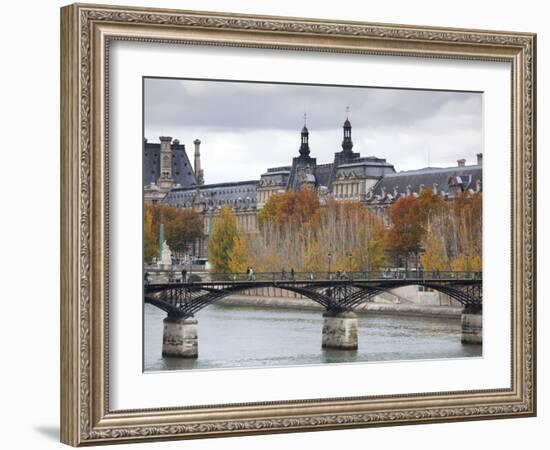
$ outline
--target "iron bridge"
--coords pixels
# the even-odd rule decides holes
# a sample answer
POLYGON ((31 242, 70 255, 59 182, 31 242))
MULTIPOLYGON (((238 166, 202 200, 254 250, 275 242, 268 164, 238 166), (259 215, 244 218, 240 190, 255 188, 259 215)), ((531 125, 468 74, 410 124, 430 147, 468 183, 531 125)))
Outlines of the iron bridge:
POLYGON ((261 273, 250 275, 239 273, 220 274, 208 273, 200 277, 195 274, 187 280, 164 283, 149 283, 146 273, 144 287, 144 301, 168 313, 168 317, 179 318, 192 317, 195 313, 223 298, 253 289, 273 287, 296 293, 308 298, 322 306, 329 312, 340 313, 351 311, 363 303, 372 301, 375 296, 399 287, 415 285, 435 290, 447 295, 463 305, 465 313, 480 314, 482 310, 482 276, 480 272, 387 272, 329 273, 308 272, 300 273, 261 273))

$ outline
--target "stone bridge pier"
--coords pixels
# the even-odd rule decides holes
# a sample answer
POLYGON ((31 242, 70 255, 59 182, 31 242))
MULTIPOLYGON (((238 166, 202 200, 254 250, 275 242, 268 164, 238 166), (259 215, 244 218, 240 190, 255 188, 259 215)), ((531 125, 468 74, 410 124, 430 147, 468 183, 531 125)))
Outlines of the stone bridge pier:
POLYGON ((185 317, 181 318, 168 316, 164 320, 162 356, 165 357, 198 358, 198 338, 197 327, 198 321, 193 317, 185 317))
POLYGON ((330 349, 351 350, 356 350, 358 347, 358 322, 357 315, 353 312, 349 311, 343 312, 338 312, 326 311, 323 315, 322 342, 322 348, 330 349))
POLYGON ((461 327, 462 331, 461 336, 461 342, 464 344, 482 344, 482 315, 481 311, 471 311, 466 308, 462 311, 461 320, 461 327))

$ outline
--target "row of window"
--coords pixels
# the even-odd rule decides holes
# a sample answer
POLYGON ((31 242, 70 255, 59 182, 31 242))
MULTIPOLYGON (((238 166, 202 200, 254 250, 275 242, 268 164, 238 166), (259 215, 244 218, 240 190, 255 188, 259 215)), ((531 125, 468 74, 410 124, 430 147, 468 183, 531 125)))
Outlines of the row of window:
MULTIPOLYGON (((245 199, 219 200, 215 201, 211 200, 207 201, 207 206, 216 206, 220 207, 227 204, 231 205, 235 208, 241 206, 255 206, 256 202, 254 199, 249 198, 245 199)), ((176 202, 176 206, 181 207, 188 208, 193 207, 194 203, 193 201, 186 201, 181 203, 176 202)), ((189 198, 185 199, 189 200, 189 198)))
MULTIPOLYGON (((177 175, 180 175, 180 173, 181 172, 177 171, 176 170, 175 175, 179 176, 177 175)), ((153 176, 156 172, 155 170, 151 170, 151 174, 153 174, 153 176)), ((190 176, 191 176, 191 172, 188 172, 187 175, 190 176)))
POLYGON ((356 197, 360 195, 360 183, 354 183, 352 184, 336 184, 334 187, 333 192, 336 197, 341 198, 356 197))
MULTIPOLYGON (((156 167, 157 166, 157 162, 155 160, 154 162, 153 160, 152 165, 156 167)), ((177 167, 178 163, 175 161, 174 160, 173 166, 176 167, 177 167)), ((187 167, 187 163, 184 163, 184 167, 187 167)))
MULTIPOLYGON (((230 194, 241 193, 253 193, 255 192, 253 188, 241 188, 239 189, 234 189, 221 191, 201 191, 200 194, 205 197, 214 197, 218 195, 230 194)), ((194 197, 196 193, 194 192, 189 192, 185 193, 173 193, 172 196, 174 198, 187 198, 194 197)), ((189 174, 190 176, 190 171, 189 174)), ((246 197, 249 198, 251 197, 246 197)))

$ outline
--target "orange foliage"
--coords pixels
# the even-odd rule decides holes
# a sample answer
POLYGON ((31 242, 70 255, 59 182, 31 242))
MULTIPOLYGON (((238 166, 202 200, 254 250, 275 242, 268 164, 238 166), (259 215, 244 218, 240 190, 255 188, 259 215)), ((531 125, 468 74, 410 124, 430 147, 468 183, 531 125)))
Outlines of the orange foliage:
POLYGON ((165 238, 172 251, 181 254, 186 252, 191 244, 197 239, 202 238, 202 220, 199 214, 193 210, 189 209, 183 209, 163 204, 157 204, 151 205, 145 205, 144 218, 144 259, 149 262, 153 257, 158 256, 158 251, 159 229, 161 222, 165 227, 165 238))
POLYGON ((276 271, 293 268, 297 271, 323 272, 328 270, 328 254, 331 254, 331 270, 350 271, 350 263, 352 271, 375 270, 386 265, 384 242, 384 228, 379 218, 368 210, 359 202, 336 202, 330 199, 326 207, 321 208, 316 194, 310 190, 303 190, 295 193, 278 194, 274 200, 269 202, 267 211, 263 215, 263 223, 258 235, 251 237, 249 243, 252 249, 253 266, 259 270, 276 271))
POLYGON ((298 191, 289 190, 282 193, 278 193, 271 196, 266 203, 258 215, 258 222, 262 228, 268 222, 275 223, 280 225, 291 222, 300 223, 306 222, 319 210, 320 206, 319 199, 316 193, 310 189, 302 189, 298 191))
POLYGON ((420 248, 420 243, 424 233, 423 222, 422 224, 423 213, 418 206, 418 200, 412 196, 405 196, 399 198, 396 202, 391 205, 388 212, 392 224, 386 235, 386 240, 389 251, 395 256, 407 256, 412 253, 417 253, 420 248))

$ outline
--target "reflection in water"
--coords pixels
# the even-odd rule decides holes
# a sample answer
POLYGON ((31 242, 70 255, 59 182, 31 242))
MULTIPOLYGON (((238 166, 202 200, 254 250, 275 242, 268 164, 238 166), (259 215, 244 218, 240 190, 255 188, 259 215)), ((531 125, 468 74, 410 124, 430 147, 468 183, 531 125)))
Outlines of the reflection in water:
POLYGON ((322 313, 318 311, 308 311, 217 305, 213 305, 201 311, 195 316, 198 321, 199 359, 161 358, 164 312, 146 303, 144 321, 144 370, 202 369, 282 366, 327 363, 342 363, 372 361, 387 361, 481 356, 482 346, 460 344, 460 321, 455 319, 431 318, 375 314, 359 316, 359 349, 354 351, 326 350, 321 348, 322 313))

